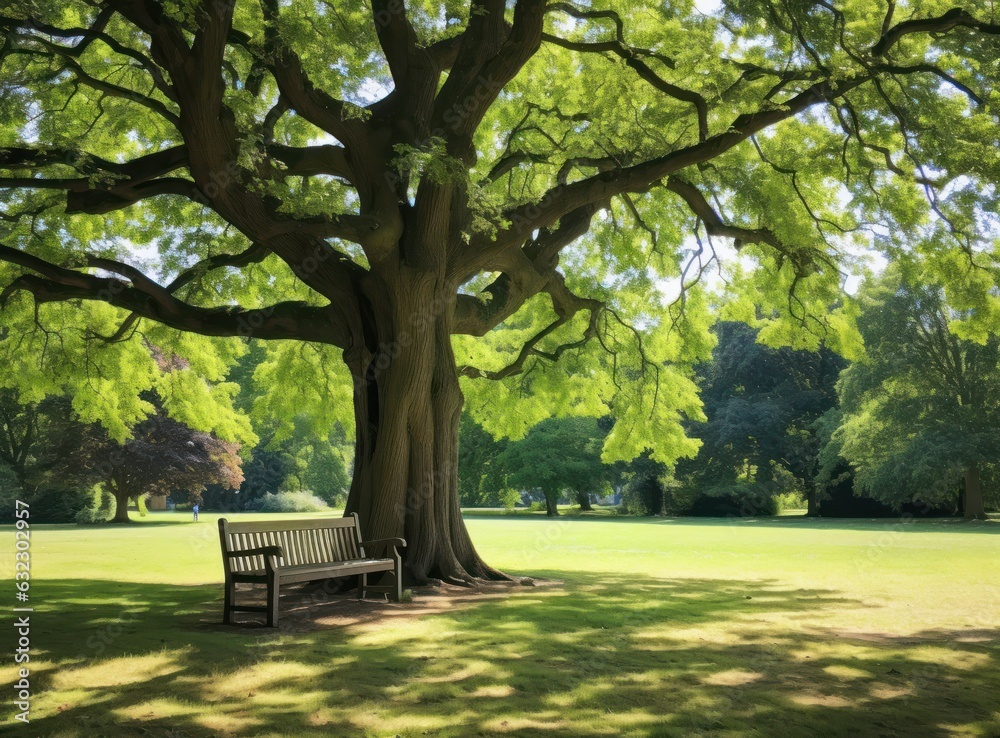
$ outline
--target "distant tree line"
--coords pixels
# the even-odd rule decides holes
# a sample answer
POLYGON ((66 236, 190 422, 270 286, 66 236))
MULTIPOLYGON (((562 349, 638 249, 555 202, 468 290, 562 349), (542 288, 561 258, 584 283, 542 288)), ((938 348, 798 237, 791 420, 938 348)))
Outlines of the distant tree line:
POLYGON ((549 514, 557 514, 557 501, 578 502, 585 510, 594 492, 614 486, 622 492, 622 512, 639 515, 755 515, 776 513, 781 504, 803 506, 809 515, 840 517, 897 515, 961 515, 977 519, 1000 506, 1000 366, 996 334, 963 334, 963 311, 949 306, 942 288, 896 266, 866 286, 859 298, 858 328, 865 345, 864 356, 852 364, 822 345, 816 350, 770 347, 760 342, 758 330, 743 322, 719 322, 714 330, 718 342, 709 361, 698 367, 697 379, 706 419, 688 424, 687 433, 702 442, 698 454, 669 468, 652 460, 649 452, 626 464, 602 464, 601 440, 616 419, 553 418, 538 425, 519 441, 496 441, 467 416, 462 420, 461 491, 463 504, 473 506, 511 505, 534 492, 542 494, 549 514))

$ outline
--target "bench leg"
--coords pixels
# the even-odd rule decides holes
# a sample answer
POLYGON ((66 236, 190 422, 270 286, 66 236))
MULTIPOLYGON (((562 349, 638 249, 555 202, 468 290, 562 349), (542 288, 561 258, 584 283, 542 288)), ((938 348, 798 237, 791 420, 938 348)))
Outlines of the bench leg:
POLYGON ((223 624, 229 625, 232 624, 232 605, 234 584, 230 582, 226 582, 224 589, 224 607, 223 624))
POLYGON ((363 600, 365 596, 365 592, 367 585, 367 573, 362 573, 364 574, 359 575, 358 585, 358 589, 357 600, 363 600))
POLYGON ((276 627, 279 619, 278 603, 279 599, 279 585, 277 577, 272 575, 269 579, 267 593, 267 627, 276 627))
POLYGON ((397 559, 393 575, 394 579, 394 599, 397 603, 402 601, 402 593, 403 589, 402 582, 402 572, 401 561, 397 559))

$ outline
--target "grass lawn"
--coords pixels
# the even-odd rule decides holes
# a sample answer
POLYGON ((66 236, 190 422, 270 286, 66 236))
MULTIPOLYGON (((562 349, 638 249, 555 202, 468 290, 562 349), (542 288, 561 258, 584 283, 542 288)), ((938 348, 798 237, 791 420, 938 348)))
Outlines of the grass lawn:
MULTIPOLYGON (((516 735, 527 736, 895 736, 1000 735, 1000 523, 870 521, 700 520, 467 516, 473 537, 486 559, 507 571, 560 580, 563 586, 519 587, 500 597, 419 597, 407 606, 332 600, 283 615, 282 628, 220 627, 221 571, 214 514, 193 525, 186 514, 160 513, 128 527, 35 526, 32 533, 32 724, 20 727, 6 713, 0 734, 15 736, 438 736, 516 735)), ((0 531, 0 555, 12 604, 13 534, 9 526, 0 531)), ((13 637, 9 634, 0 671, 8 711, 11 703, 13 637)))

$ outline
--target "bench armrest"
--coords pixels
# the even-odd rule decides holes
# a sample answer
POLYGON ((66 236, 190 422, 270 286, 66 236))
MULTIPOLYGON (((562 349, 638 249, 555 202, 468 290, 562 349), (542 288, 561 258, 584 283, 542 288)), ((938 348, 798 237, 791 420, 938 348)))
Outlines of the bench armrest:
POLYGON ((394 547, 406 547, 406 541, 401 538, 387 538, 385 539, 365 540, 361 541, 361 546, 366 548, 370 546, 373 547, 383 545, 390 545, 394 547))
POLYGON ((281 546, 272 545, 257 548, 231 551, 226 551, 227 558, 233 558, 248 557, 262 555, 266 557, 271 556, 283 557, 283 552, 281 546))

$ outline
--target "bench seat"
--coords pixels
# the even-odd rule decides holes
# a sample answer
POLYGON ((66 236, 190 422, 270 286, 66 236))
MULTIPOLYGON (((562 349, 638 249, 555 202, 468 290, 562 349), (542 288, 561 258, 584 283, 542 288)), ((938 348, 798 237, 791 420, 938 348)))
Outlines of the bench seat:
MULTIPOLYGON (((358 559, 349 561, 319 564, 309 564, 293 566, 278 566, 274 568, 280 581, 289 583, 321 580, 365 573, 372 573, 382 571, 392 571, 394 567, 394 561, 390 559, 358 559)), ((258 570, 234 575, 234 580, 241 582, 267 582, 267 569, 258 570)))

